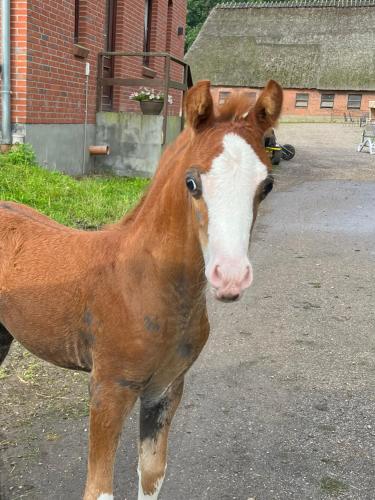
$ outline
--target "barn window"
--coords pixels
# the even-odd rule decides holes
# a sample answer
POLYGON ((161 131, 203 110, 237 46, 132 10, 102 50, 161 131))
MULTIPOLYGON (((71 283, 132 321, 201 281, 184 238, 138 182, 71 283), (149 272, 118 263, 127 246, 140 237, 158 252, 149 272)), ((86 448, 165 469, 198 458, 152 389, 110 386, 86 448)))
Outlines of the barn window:
MULTIPOLYGON (((144 21, 144 35, 143 52, 150 52, 151 48, 151 30, 152 8, 152 0, 145 0, 144 21)), ((145 56, 143 60, 144 65, 149 66, 149 57, 145 56)))
POLYGON ((297 108, 307 108, 308 106, 309 98, 309 94, 305 93, 296 93, 296 97, 295 106, 297 108))
POLYGON ((219 93, 219 104, 221 104, 225 103, 230 96, 231 94, 231 92, 227 91, 222 91, 220 92, 219 93))
POLYGON ((333 108, 334 104, 334 100, 335 94, 327 94, 323 93, 325 94, 321 94, 321 102, 320 107, 323 108, 333 108))
POLYGON ((255 103, 256 99, 256 92, 245 92, 245 94, 249 99, 251 103, 255 103))
POLYGON ((74 21, 74 42, 75 44, 79 43, 79 26, 80 6, 80 0, 75 0, 75 4, 74 21))
POLYGON ((361 104, 362 96, 361 94, 350 94, 348 95, 347 108, 350 109, 359 109, 361 108, 361 104))

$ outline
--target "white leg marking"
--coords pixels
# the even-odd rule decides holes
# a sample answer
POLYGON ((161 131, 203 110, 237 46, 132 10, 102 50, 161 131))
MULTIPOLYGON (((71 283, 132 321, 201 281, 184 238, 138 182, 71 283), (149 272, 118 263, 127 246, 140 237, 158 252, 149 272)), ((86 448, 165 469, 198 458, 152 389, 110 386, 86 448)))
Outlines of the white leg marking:
POLYGON ((101 493, 97 500, 113 500, 114 498, 112 494, 105 493, 101 493))
POLYGON ((164 480, 165 474, 156 482, 155 487, 153 494, 149 495, 145 494, 143 491, 141 479, 141 471, 138 465, 139 486, 138 489, 138 500, 157 500, 164 480))

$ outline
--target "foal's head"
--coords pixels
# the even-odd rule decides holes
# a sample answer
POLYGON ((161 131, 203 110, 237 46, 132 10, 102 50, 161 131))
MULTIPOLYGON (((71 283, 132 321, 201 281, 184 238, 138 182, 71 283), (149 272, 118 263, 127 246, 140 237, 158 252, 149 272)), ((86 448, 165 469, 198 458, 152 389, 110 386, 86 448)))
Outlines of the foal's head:
POLYGON ((208 80, 202 81, 189 90, 186 100, 186 116, 193 133, 186 157, 188 161, 185 177, 186 187, 192 198, 192 203, 199 226, 200 241, 205 261, 205 271, 207 279, 214 289, 217 299, 228 301, 236 300, 246 288, 250 286, 253 276, 252 267, 247 255, 251 232, 256 218, 258 205, 272 189, 273 179, 269 173, 271 165, 263 146, 263 136, 266 130, 274 125, 280 114, 282 103, 282 88, 275 82, 270 80, 253 107, 247 97, 234 98, 215 113, 208 80))

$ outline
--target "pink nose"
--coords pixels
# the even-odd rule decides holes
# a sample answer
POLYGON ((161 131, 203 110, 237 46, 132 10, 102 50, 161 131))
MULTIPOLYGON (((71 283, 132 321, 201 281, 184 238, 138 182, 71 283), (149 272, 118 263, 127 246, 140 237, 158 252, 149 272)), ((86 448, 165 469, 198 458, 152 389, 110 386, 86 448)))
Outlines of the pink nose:
POLYGON ((227 301, 233 301, 238 299, 243 291, 251 285, 253 276, 252 267, 247 259, 241 266, 237 265, 229 268, 224 264, 215 264, 208 274, 208 280, 215 289, 216 297, 217 299, 227 301))

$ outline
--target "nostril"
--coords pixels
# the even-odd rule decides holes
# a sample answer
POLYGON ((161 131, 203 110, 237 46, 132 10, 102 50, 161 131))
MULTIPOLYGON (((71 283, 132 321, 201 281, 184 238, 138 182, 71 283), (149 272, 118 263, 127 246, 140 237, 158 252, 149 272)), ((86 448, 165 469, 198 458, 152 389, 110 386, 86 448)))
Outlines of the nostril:
POLYGON ((214 270, 214 274, 218 279, 222 280, 223 276, 221 269, 219 265, 216 265, 214 270))
POLYGON ((250 285, 252 281, 252 270, 250 265, 249 265, 245 267, 247 268, 246 269, 242 282, 242 286, 246 288, 246 287, 250 286, 250 285))
POLYGON ((210 281, 213 286, 216 287, 220 286, 222 282, 223 276, 222 272, 219 265, 215 265, 213 269, 210 277, 210 281))

